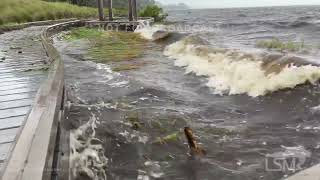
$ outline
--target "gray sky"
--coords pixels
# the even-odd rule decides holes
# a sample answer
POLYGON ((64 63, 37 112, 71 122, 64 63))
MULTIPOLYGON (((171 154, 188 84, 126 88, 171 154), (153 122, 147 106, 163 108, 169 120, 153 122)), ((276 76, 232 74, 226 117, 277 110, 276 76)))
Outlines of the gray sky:
POLYGON ((179 3, 182 2, 187 4, 191 7, 196 8, 217 8, 236 7, 247 7, 268 6, 274 6, 295 5, 320 5, 320 0, 195 0, 158 0, 159 2, 167 4, 179 3))

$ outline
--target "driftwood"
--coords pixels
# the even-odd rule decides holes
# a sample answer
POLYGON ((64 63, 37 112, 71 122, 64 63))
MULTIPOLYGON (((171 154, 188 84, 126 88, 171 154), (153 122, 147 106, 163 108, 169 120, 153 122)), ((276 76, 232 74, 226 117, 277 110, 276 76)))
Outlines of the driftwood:
POLYGON ((205 156, 206 154, 206 152, 202 147, 198 145, 196 141, 193 133, 191 129, 192 128, 186 127, 185 126, 184 131, 185 135, 188 142, 189 148, 190 148, 190 152, 191 156, 205 156))

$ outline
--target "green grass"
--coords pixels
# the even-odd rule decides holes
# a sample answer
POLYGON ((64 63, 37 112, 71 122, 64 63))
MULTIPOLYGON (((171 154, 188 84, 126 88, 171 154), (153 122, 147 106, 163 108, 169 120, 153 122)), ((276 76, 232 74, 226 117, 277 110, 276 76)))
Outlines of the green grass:
POLYGON ((93 29, 82 27, 74 29, 73 29, 70 34, 67 34, 63 37, 67 40, 71 40, 87 38, 87 39, 100 38, 104 33, 104 31, 101 31, 97 29, 93 29))
POLYGON ((295 52, 300 51, 305 49, 306 47, 304 43, 305 42, 294 42, 290 41, 288 42, 284 42, 278 39, 275 38, 271 40, 266 40, 258 41, 256 45, 257 47, 271 49, 281 51, 288 51, 295 52))
MULTIPOLYGON (((69 34, 64 37, 70 40, 78 39, 82 39, 84 38, 89 40, 91 46, 88 51, 89 55, 95 59, 94 61, 101 63, 116 62, 131 60, 142 55, 146 45, 146 40, 142 38, 139 34, 128 32, 119 32, 101 31, 97 29, 91 29, 81 27, 83 28, 77 28, 72 30, 69 34)), ((132 66, 124 66, 116 70, 127 70, 137 68, 132 66)))
MULTIPOLYGON (((82 18, 97 17, 98 12, 96 8, 84 7, 73 5, 67 3, 55 2, 47 2, 40 0, 1 0, 0 5, 0 25, 8 25, 18 23, 22 23, 36 21, 51 20, 67 18, 82 18)), ((114 9, 114 16, 122 16, 127 14, 125 9, 114 9)), ((106 16, 109 10, 105 10, 106 16)))

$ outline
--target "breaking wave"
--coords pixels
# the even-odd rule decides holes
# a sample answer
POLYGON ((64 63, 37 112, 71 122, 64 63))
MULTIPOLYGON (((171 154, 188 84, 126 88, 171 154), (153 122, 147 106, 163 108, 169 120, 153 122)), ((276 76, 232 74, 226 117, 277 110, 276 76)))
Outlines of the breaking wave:
POLYGON ((287 88, 293 88, 300 84, 303 84, 308 82, 314 84, 320 79, 320 67, 310 64, 303 59, 298 57, 279 54, 271 54, 265 53, 257 54, 253 54, 242 52, 235 50, 221 49, 210 47, 210 44, 206 41, 196 36, 191 35, 181 40, 166 47, 164 54, 169 57, 175 60, 175 65, 181 67, 185 67, 187 73, 194 73, 199 76, 208 76, 208 81, 207 86, 214 88, 214 92, 217 94, 227 94, 231 95, 238 94, 247 94, 250 96, 255 97, 265 95, 268 93, 287 88))
POLYGON ((140 34, 143 38, 154 41, 167 37, 169 34, 169 33, 166 29, 164 25, 149 25, 151 24, 147 21, 141 21, 136 30, 135 29, 135 33, 136 33, 140 34))

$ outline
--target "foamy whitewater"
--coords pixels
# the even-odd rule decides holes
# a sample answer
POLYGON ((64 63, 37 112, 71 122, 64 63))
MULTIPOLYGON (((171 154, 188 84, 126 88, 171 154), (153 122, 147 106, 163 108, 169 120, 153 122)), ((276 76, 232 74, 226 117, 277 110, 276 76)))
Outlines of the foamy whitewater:
POLYGON ((241 94, 247 94, 253 97, 261 96, 271 92, 287 88, 294 88, 295 86, 309 82, 313 84, 317 82, 320 78, 320 68, 312 65, 304 65, 298 66, 293 63, 288 62, 284 65, 279 62, 274 62, 266 68, 264 66, 264 59, 259 55, 251 55, 233 50, 217 49, 209 48, 206 42, 192 36, 188 37, 166 47, 164 54, 169 57, 175 60, 175 65, 186 69, 186 73, 194 73, 198 76, 208 76, 208 81, 207 86, 214 88, 214 93, 219 94, 224 94, 226 93, 230 95, 241 94))
POLYGON ((168 35, 168 34, 167 30, 166 30, 164 25, 149 25, 151 24, 147 21, 140 21, 140 23, 137 27, 135 31, 135 33, 137 33, 141 35, 144 38, 148 40, 157 40, 162 38, 168 35))
POLYGON ((102 141, 96 138, 95 137, 95 130, 97 126, 98 121, 96 117, 92 115, 91 119, 85 124, 81 126, 77 129, 71 131, 70 136, 70 144, 71 150, 70 159, 70 163, 72 170, 72 175, 76 180, 80 176, 84 176, 84 175, 93 180, 106 180, 107 178, 105 171, 105 168, 107 164, 108 160, 104 155, 104 150, 102 146, 102 141))

